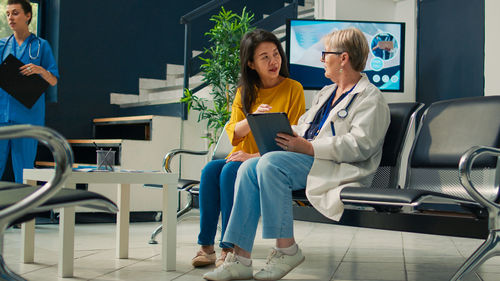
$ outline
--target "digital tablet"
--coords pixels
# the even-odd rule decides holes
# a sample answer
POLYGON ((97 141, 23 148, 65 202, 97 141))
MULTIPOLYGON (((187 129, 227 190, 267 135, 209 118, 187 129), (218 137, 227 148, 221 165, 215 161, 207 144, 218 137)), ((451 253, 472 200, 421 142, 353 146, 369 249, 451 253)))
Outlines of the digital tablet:
POLYGON ((275 138, 278 133, 285 133, 293 136, 293 132, 286 114, 287 113, 281 112, 277 113, 249 114, 248 113, 247 120, 261 155, 271 151, 283 151, 283 149, 276 144, 275 138))

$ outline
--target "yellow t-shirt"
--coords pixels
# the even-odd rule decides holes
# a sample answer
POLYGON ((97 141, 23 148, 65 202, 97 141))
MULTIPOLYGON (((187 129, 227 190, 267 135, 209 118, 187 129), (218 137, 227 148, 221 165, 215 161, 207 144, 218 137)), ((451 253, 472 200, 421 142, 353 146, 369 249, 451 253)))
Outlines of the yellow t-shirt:
MULTIPOLYGON (((305 111, 305 101, 303 88, 300 83, 292 79, 286 78, 279 84, 273 88, 259 89, 257 93, 257 97, 254 103, 252 104, 250 112, 254 112, 260 104, 267 104, 272 107, 270 112, 285 112, 287 115, 291 125, 296 125, 300 117, 305 111)), ((233 146, 231 153, 242 150, 247 153, 251 154, 259 152, 257 145, 251 132, 243 138, 237 139, 234 138, 234 131, 236 123, 245 119, 246 117, 244 113, 241 98, 240 89, 238 89, 233 102, 230 120, 226 127, 227 134, 233 146)))

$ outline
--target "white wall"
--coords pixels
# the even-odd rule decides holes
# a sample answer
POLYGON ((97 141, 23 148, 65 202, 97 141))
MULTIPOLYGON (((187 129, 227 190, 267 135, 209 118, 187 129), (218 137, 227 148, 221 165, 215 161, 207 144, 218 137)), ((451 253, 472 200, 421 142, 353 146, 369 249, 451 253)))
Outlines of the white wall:
MULTIPOLYGON (((205 120, 199 123, 197 122, 199 113, 198 111, 190 110, 187 120, 182 121, 182 132, 181 147, 184 149, 198 151, 203 151, 208 149, 208 142, 206 138, 201 138, 207 134, 206 126, 207 122, 205 120)), ((211 158, 211 153, 209 153, 205 156, 183 154, 179 159, 181 162, 181 177, 185 179, 194 179, 199 180, 201 175, 201 170, 211 158)))
POLYGON ((500 47, 500 34, 499 30, 500 24, 500 18, 498 15, 498 11, 500 11, 500 1, 496 0, 485 0, 485 75, 485 95, 500 95, 500 71, 499 67, 500 63, 500 52, 498 51, 500 47))

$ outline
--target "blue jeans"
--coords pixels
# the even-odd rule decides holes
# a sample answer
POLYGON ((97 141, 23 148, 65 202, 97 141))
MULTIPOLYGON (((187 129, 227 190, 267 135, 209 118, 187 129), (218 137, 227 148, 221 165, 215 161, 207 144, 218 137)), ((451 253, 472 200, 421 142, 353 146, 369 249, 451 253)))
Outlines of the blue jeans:
POLYGON ((259 218, 262 213, 263 238, 293 238, 292 190, 305 189, 307 177, 314 161, 313 157, 305 154, 281 151, 267 153, 262 157, 250 159, 244 162, 239 171, 236 181, 236 194, 233 209, 223 241, 236 245, 248 252, 252 251, 254 241, 259 218))
POLYGON ((237 172, 242 162, 228 162, 224 159, 210 161, 203 169, 201 175, 199 196, 200 218, 200 232, 198 238, 198 245, 214 245, 214 241, 217 229, 217 225, 219 217, 219 213, 221 214, 222 228, 220 248, 232 248, 233 244, 223 243, 222 241, 228 222, 233 204, 234 192, 234 188, 237 172))

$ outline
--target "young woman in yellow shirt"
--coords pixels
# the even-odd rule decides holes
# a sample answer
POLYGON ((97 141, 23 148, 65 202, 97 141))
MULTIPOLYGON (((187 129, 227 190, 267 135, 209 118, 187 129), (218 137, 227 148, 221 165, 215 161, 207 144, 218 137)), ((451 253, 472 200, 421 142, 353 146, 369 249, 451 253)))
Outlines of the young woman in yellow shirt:
POLYGON ((305 102, 303 88, 301 84, 289 78, 286 57, 281 44, 274 34, 264 30, 258 29, 244 34, 240 46, 240 83, 232 106, 231 119, 225 127, 233 147, 231 152, 224 160, 214 160, 209 162, 202 171, 200 183, 199 201, 200 213, 200 232, 198 238, 198 243, 201 247, 197 254, 192 260, 192 266, 203 266, 216 263, 216 267, 223 263, 227 253, 232 252, 233 245, 220 242, 219 246, 223 249, 218 260, 214 250, 214 243, 219 215, 221 214, 222 227, 221 240, 222 241, 230 215, 233 203, 235 181, 238 169, 243 162, 251 158, 260 156, 257 146, 248 124, 246 117, 248 113, 286 112, 291 125, 297 124, 299 118, 305 111, 305 102))

